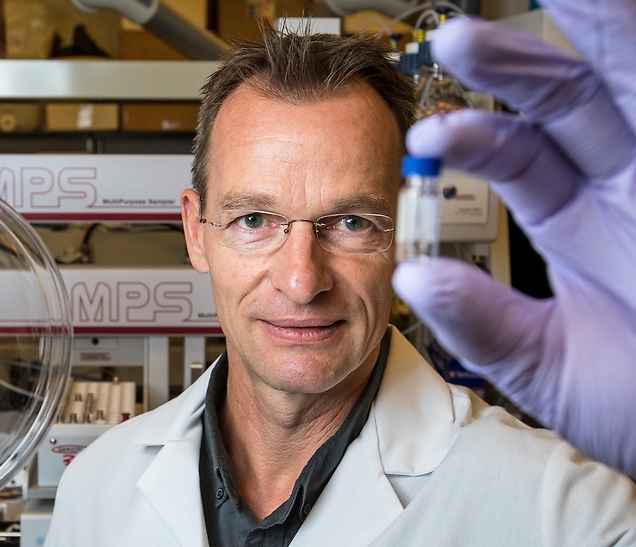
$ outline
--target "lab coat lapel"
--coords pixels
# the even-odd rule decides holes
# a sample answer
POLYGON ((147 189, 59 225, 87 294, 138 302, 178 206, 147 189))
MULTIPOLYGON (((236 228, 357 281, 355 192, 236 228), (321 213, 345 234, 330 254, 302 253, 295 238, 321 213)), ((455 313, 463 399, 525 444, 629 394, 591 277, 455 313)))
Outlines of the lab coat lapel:
POLYGON ((166 404, 163 411, 138 440, 138 444, 146 445, 149 450, 156 450, 157 454, 137 483, 138 488, 180 545, 189 547, 193 545, 207 545, 207 538, 199 485, 199 455, 202 430, 201 419, 210 370, 189 389, 193 392, 176 405, 166 404))
POLYGON ((378 439, 374 424, 369 420, 360 435, 349 447, 343 459, 315 505, 293 540, 291 547, 323 547, 327 545, 345 545, 349 547, 366 547, 404 510, 384 472, 378 449, 378 439))
POLYGON ((388 477, 394 475, 412 479, 421 485, 421 476, 432 472, 442 461, 452 446, 463 419, 458 420, 453 408, 453 399, 448 386, 413 347, 394 329, 386 368, 382 383, 368 420, 358 438, 349 447, 336 471, 292 543, 292 547, 322 547, 326 545, 368 546, 403 513, 403 507, 388 477))
POLYGON ((456 399, 449 386, 397 329, 393 328, 391 347, 383 380, 377 397, 373 415, 377 428, 380 453, 386 475, 419 476, 432 472, 443 460, 454 443, 459 430, 470 418, 469 406, 456 399))

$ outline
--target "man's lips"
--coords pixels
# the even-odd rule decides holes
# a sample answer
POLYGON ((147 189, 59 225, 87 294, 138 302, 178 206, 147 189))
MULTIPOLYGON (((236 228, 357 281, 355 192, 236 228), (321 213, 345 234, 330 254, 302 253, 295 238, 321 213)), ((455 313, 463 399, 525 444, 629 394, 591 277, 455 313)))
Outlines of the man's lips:
POLYGON ((339 322, 339 320, 324 318, 310 317, 302 318, 287 318, 265 319, 261 320, 276 327, 285 328, 322 328, 329 327, 339 322))
POLYGON ((262 320, 261 323, 266 331, 271 335, 277 338, 297 342, 307 343, 324 341, 332 336, 345 322, 341 320, 333 321, 327 320, 305 319, 277 319, 272 321, 262 320))

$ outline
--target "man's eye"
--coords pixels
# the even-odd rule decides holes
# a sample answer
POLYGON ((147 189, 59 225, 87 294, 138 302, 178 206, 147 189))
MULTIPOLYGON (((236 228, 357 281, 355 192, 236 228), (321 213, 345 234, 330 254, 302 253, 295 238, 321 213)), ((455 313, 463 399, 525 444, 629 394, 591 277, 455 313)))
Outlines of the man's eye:
POLYGON ((337 229, 342 230, 348 232, 359 232, 369 228, 370 224, 369 220, 358 216, 350 215, 348 216, 341 217, 335 226, 337 229))
POLYGON ((259 229, 266 225, 266 220, 264 215, 260 213, 250 213, 240 217, 235 220, 239 227, 251 230, 259 229))

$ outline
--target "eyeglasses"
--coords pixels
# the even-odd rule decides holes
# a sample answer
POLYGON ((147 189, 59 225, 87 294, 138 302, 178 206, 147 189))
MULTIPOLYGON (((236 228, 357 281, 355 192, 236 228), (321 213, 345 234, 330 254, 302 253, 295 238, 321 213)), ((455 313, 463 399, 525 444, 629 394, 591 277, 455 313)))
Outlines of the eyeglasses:
POLYGON ((284 244, 294 222, 308 222, 314 225, 316 236, 321 247, 330 252, 355 253, 385 252, 391 245, 393 240, 394 224, 390 217, 380 214, 333 214, 322 216, 315 221, 302 219, 291 220, 282 215, 270 212, 243 210, 230 210, 222 213, 220 222, 213 222, 201 217, 200 222, 219 228, 219 245, 246 252, 262 252, 276 250, 284 244))

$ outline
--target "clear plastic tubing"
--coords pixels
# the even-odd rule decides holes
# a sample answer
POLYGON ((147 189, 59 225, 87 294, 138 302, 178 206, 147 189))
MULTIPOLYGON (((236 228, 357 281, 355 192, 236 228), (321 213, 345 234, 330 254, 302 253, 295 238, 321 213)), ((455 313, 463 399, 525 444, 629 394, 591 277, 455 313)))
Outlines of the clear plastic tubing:
POLYGON ((442 162, 436 158, 417 158, 407 155, 403 157, 402 168, 402 175, 405 182, 399 192, 396 237, 396 257, 399 262, 408 260, 425 261, 438 255, 439 249, 441 214, 441 201, 438 185, 438 180, 442 162))

